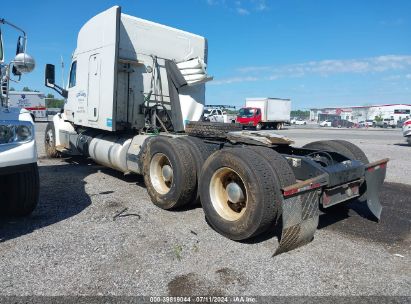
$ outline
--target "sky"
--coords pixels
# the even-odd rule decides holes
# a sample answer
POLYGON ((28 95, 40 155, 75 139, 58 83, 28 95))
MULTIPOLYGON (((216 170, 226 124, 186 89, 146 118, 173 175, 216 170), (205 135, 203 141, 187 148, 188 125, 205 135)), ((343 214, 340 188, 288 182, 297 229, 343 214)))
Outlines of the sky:
MULTIPOLYGON (((393 103, 411 103, 411 0, 376 1, 372 0, 314 0, 177 0, 144 0, 110 1, 106 0, 36 1, 20 1, 3 1, 0 16, 18 25, 28 32, 28 53, 36 59, 36 71, 23 77, 22 83, 10 85, 18 90, 25 86, 48 93, 54 92, 44 87, 44 65, 49 62, 56 65, 56 81, 61 84, 60 57, 64 58, 66 82, 72 53, 76 46, 77 32, 86 21, 100 12, 115 5, 120 5, 124 13, 198 34, 207 38, 209 47, 208 73, 215 77, 212 82, 207 83, 206 104, 227 104, 241 106, 247 97, 270 97, 291 98, 293 109, 307 109, 311 107, 362 105, 393 103)), ((18 33, 9 28, 2 27, 7 59, 12 60, 18 33)))

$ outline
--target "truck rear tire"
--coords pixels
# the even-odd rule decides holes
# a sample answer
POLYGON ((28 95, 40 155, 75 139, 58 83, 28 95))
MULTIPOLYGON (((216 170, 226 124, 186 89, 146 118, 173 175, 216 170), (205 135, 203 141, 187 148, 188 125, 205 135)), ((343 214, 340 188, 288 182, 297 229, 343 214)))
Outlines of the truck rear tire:
POLYGON ((55 139, 56 137, 54 124, 53 122, 49 122, 46 127, 44 140, 45 150, 47 157, 52 158, 56 158, 60 156, 60 154, 56 149, 56 144, 55 139))
POLYGON ((164 137, 159 136, 150 141, 145 154, 143 166, 144 181, 149 195, 153 203, 160 208, 167 210, 174 209, 188 204, 194 201, 196 197, 196 166, 193 158, 187 145, 182 145, 179 141, 164 137))
POLYGON ((274 225, 278 216, 278 208, 281 204, 283 199, 279 180, 266 159, 246 148, 233 148, 216 151, 208 158, 203 167, 200 177, 200 196, 205 215, 210 225, 219 233, 233 240, 244 240, 258 235, 274 225))
POLYGON ((35 163, 27 166, 24 171, 6 175, 0 175, 0 205, 1 215, 21 217, 31 214, 38 204, 39 196, 39 175, 37 163, 35 163))
POLYGON ((280 154, 274 150, 266 147, 260 146, 250 146, 246 148, 258 154, 269 162, 271 167, 274 169, 279 179, 280 184, 281 188, 289 186, 297 182, 293 171, 287 160, 280 154))
MULTIPOLYGON (((303 146, 303 148, 323 150, 332 152, 336 152, 342 154, 347 157, 351 159, 361 161, 365 165, 369 163, 368 159, 364 152, 357 146, 347 141, 343 140, 330 140, 328 141, 321 141, 313 142, 303 146)), ((367 189, 365 181, 360 187, 359 192, 360 196, 346 201, 343 205, 344 206, 355 200, 364 201, 366 200, 366 195, 367 189)), ((328 208, 323 208, 323 211, 328 210, 337 210, 342 205, 339 204, 328 208)))
POLYGON ((237 131, 242 131, 242 125, 237 123, 230 123, 208 122, 196 122, 192 121, 187 123, 185 131, 188 135, 199 137, 205 137, 203 138, 211 137, 226 138, 228 132, 237 131))
MULTIPOLYGON (((288 186, 292 185, 296 183, 296 178, 292 169, 287 160, 280 154, 274 150, 266 147, 260 146, 250 146, 246 148, 249 149, 251 153, 256 153, 268 161, 269 165, 273 172, 277 176, 281 188, 284 188, 288 186)), ((282 213, 282 208, 281 203, 283 202, 278 200, 276 203, 276 221, 277 223, 282 213)))
POLYGON ((347 141, 343 140, 327 140, 325 141, 318 141, 307 144, 302 147, 304 148, 321 150, 339 153, 349 158, 354 160, 358 160, 368 165, 369 161, 365 154, 360 148, 353 144, 347 141))
POLYGON ((209 156, 214 152, 219 149, 218 145, 209 144, 205 143, 202 139, 196 137, 188 136, 183 136, 175 140, 186 146, 189 150, 195 163, 196 167, 195 173, 196 177, 196 202, 199 203, 200 201, 198 188, 199 180, 199 176, 203 165, 209 156))
POLYGON ((350 154, 352 155, 346 155, 353 159, 358 160, 364 163, 365 164, 369 164, 369 162, 368 158, 364 152, 357 146, 350 142, 343 140, 331 140, 340 144, 350 151, 350 154))

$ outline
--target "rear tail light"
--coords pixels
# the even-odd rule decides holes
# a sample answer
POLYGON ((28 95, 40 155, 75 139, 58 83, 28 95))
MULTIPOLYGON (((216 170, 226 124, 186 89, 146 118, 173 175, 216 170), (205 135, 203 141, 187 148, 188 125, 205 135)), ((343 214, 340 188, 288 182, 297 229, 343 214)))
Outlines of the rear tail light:
POLYGON ((407 120, 409 121, 404 122, 404 126, 411 125, 411 120, 407 120))

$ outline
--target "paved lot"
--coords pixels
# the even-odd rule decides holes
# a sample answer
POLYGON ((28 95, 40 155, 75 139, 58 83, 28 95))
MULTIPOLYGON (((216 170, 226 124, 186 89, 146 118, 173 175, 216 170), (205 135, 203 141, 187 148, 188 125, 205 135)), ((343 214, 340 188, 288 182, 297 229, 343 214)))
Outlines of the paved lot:
POLYGON ((313 242, 301 248, 272 258, 272 254, 278 245, 277 238, 271 233, 251 242, 233 242, 214 232, 206 223, 202 209, 197 208, 176 212, 167 212, 153 206, 146 192, 142 178, 138 176, 126 176, 83 159, 63 159, 51 160, 45 158, 41 139, 46 125, 40 122, 37 126, 40 159, 41 195, 39 208, 27 219, 0 219, 0 290, 7 295, 97 295, 171 295, 188 294, 205 295, 216 294, 239 295, 411 295, 410 219, 411 215, 411 180, 407 175, 411 164, 410 155, 411 147, 406 146, 399 130, 332 130, 301 128, 279 131, 295 140, 297 146, 319 139, 348 139, 363 148, 371 160, 390 157, 387 182, 381 190, 381 197, 384 208, 380 224, 362 218, 367 216, 366 210, 358 204, 352 204, 350 209, 338 214, 321 215, 319 228, 313 242), (123 217, 114 218, 123 208, 128 208, 123 217))

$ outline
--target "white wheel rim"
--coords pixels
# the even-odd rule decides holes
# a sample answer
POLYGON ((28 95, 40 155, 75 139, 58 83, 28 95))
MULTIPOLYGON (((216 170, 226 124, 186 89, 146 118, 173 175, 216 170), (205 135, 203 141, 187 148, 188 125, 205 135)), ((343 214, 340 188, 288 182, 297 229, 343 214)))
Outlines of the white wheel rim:
POLYGON ((247 208, 247 192, 244 183, 239 174, 230 168, 224 167, 217 170, 213 175, 210 181, 210 188, 209 186, 210 197, 212 204, 217 213, 224 219, 228 221, 238 221, 243 215, 247 208))
POLYGON ((169 160, 165 154, 161 153, 156 153, 152 158, 150 164, 150 180, 152 185, 157 192, 162 195, 166 194, 170 191, 173 181, 173 169, 169 160))
POLYGON ((49 146, 52 146, 54 142, 53 132, 52 130, 48 130, 47 133, 46 140, 49 146))

